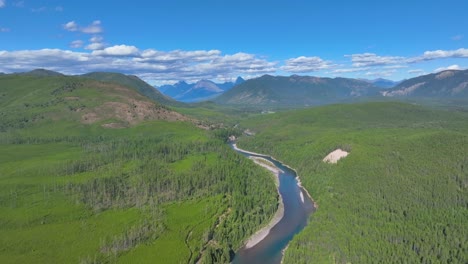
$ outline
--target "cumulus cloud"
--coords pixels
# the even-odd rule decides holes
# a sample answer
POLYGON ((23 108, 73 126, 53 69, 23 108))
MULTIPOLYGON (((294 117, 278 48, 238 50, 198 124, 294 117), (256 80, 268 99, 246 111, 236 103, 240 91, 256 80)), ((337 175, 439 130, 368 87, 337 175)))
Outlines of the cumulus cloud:
POLYGON ((134 46, 120 45, 116 45, 104 49, 102 50, 96 50, 92 52, 92 55, 103 56, 135 56, 139 55, 139 49, 134 46))
POLYGON ((396 56, 378 56, 377 54, 371 53, 361 53, 363 54, 359 54, 345 55, 345 57, 350 57, 352 62, 352 65, 355 67, 381 66, 383 65, 398 64, 406 62, 404 57, 396 56))
POLYGON ((447 58, 468 58, 468 49, 462 48, 455 50, 443 50, 427 51, 422 55, 417 57, 411 58, 407 61, 410 63, 417 63, 417 62, 433 60, 447 58))
POLYGON ((454 64, 456 65, 452 65, 445 67, 441 67, 434 70, 435 73, 448 70, 462 70, 462 68, 458 65, 454 64))
POLYGON ((76 41, 72 41, 69 46, 72 48, 81 48, 84 44, 85 43, 81 40, 74 40, 76 41))
POLYGON ((326 61, 322 59, 319 57, 311 57, 299 56, 301 57, 293 58, 289 59, 285 61, 285 65, 281 67, 281 70, 288 72, 297 73, 302 73, 313 72, 325 69, 332 67, 332 63, 330 61, 326 61))
POLYGON ((6 5, 6 1, 4 0, 0 0, 0 8, 2 8, 6 5))
POLYGON ((73 32, 78 30, 78 25, 75 21, 71 21, 63 25, 63 29, 65 29, 65 30, 73 32))
POLYGON ((89 39, 90 43, 90 44, 85 47, 85 49, 90 50, 100 50, 105 48, 106 46, 107 45, 103 42, 104 40, 105 39, 101 36, 94 36, 89 39))
POLYGON ((152 49, 146 49, 141 54, 141 58, 135 59, 140 62, 184 62, 188 60, 195 62, 203 61, 208 60, 213 60, 219 57, 222 52, 218 50, 214 50, 204 51, 206 50, 190 51, 177 50, 166 52, 160 51, 152 49))
POLYGON ((92 24, 91 24, 86 27, 81 28, 81 32, 89 34, 94 34, 101 33, 103 30, 101 25, 101 21, 97 20, 95 21, 93 21, 92 24))
POLYGON ((94 36, 90 38, 89 41, 93 43, 99 43, 103 41, 103 37, 101 36, 94 36))
POLYGON ((94 21, 89 25, 85 27, 82 27, 78 25, 75 21, 71 21, 63 25, 63 29, 73 32, 78 31, 87 34, 95 34, 102 33, 103 31, 103 29, 101 25, 101 21, 97 20, 95 21, 94 21))
POLYGON ((97 43, 91 43, 86 46, 85 49, 90 50, 100 50, 106 47, 105 46, 103 43, 95 42, 97 43))
POLYGON ((359 54, 345 55, 345 57, 351 58, 352 66, 357 68, 382 66, 387 69, 395 69, 404 68, 408 67, 407 64, 418 63, 420 62, 434 60, 448 58, 468 58, 468 49, 462 48, 455 50, 443 50, 425 51, 422 55, 413 57, 391 56, 380 56, 376 54, 372 53, 365 53, 359 54))
POLYGON ((26 71, 38 68, 45 68, 69 74, 80 74, 95 71, 113 71, 137 75, 148 81, 157 83, 174 82, 179 80, 196 81, 202 79, 224 80, 229 79, 233 76, 249 76, 253 77, 268 73, 273 73, 277 71, 277 62, 271 62, 251 54, 244 53, 224 54, 217 50, 180 51, 182 50, 166 51, 148 50, 140 51, 136 46, 118 45, 99 50, 95 50, 87 52, 79 52, 67 50, 53 49, 10 51, 0 51, 0 72, 15 72, 26 71))

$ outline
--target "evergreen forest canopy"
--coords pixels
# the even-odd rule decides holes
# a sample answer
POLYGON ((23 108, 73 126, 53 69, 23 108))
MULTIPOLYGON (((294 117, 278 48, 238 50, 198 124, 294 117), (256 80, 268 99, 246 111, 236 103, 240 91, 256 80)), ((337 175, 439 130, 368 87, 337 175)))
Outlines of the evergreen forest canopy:
POLYGON ((165 263, 190 262, 214 263, 229 262, 244 240, 270 219, 277 207, 277 194, 271 176, 248 160, 233 152, 225 143, 222 131, 208 131, 198 128, 190 121, 165 121, 171 112, 158 104, 153 105, 158 112, 139 118, 139 102, 149 101, 129 88, 72 77, 1 76, 0 80, 1 131, 0 178, 0 249, 0 263, 48 263, 52 260, 61 263, 83 263, 133 261, 152 263, 157 259, 165 263), (128 101, 135 105, 134 118, 126 119, 99 106, 111 102, 125 105, 128 101), (90 113, 94 113, 95 123, 82 118, 90 113), (114 128, 106 124, 122 124, 114 128))
POLYGON ((297 169, 303 184, 318 204, 319 208, 311 217, 308 226, 294 238, 285 254, 284 263, 462 263, 466 261, 468 244, 468 169, 468 117, 466 113, 460 112, 435 110, 419 106, 400 103, 363 103, 348 105, 335 105, 262 116, 243 121, 242 126, 251 128, 256 133, 255 137, 244 137, 238 145, 257 152, 267 152, 284 161, 297 169), (338 148, 350 151, 349 155, 334 165, 325 163, 321 160, 330 152, 338 148))
POLYGON ((254 132, 255 136, 240 136, 240 147, 274 156, 297 170, 303 184, 319 206, 307 227, 293 239, 285 253, 284 263, 372 263, 399 262, 422 263, 462 263, 467 260, 468 214, 468 115, 463 108, 444 110, 406 103, 378 102, 333 105, 261 115, 257 109, 204 103, 191 106, 175 102, 151 90, 139 79, 119 74, 95 73, 82 76, 66 76, 46 71, 37 71, 32 74, 0 75, 0 263, 51 263, 112 263, 117 262, 160 263, 228 263, 250 235, 268 223, 278 206, 278 197, 271 174, 231 150, 224 141, 232 134, 239 136, 244 128, 254 132), (335 165, 322 163, 322 158, 338 147, 351 153, 335 165))

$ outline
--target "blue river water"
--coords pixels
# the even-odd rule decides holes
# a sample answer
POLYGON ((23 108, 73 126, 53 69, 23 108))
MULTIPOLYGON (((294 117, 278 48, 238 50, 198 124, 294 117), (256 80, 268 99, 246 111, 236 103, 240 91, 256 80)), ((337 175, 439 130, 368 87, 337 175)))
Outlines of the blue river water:
POLYGON ((235 149, 232 143, 230 146, 239 153, 247 157, 261 157, 270 161, 283 172, 279 174, 279 192, 284 205, 284 216, 270 231, 264 239, 254 246, 250 248, 242 247, 236 254, 233 261, 234 264, 280 263, 282 258, 283 251, 292 239, 294 235, 298 233, 307 225, 309 216, 315 209, 312 201, 309 197, 304 189, 298 186, 297 177, 295 172, 280 162, 275 160, 268 156, 248 153, 239 149, 235 149))

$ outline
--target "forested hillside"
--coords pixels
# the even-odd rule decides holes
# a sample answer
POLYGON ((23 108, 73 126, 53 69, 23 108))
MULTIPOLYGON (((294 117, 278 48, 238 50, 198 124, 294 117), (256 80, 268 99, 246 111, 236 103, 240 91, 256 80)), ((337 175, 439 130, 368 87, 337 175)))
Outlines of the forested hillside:
POLYGON ((124 86, 74 77, 47 77, 3 75, 0 79, 0 193, 0 263, 107 263, 135 261, 139 263, 152 263, 156 260, 165 263, 227 263, 247 237, 268 221, 277 208, 277 194, 271 176, 248 160, 232 151, 225 143, 225 133, 199 129, 186 118, 124 86))
POLYGON ((289 76, 275 76, 266 75, 246 81, 234 87, 230 90, 215 98, 215 102, 225 105, 252 106, 267 108, 296 108, 349 101, 362 97, 373 96, 378 95, 379 88, 363 80, 344 78, 327 78, 295 75, 289 76))
POLYGON ((284 263, 465 263, 467 258, 468 239, 468 157, 468 117, 466 113, 438 111, 412 105, 397 103, 367 103, 351 105, 337 105, 261 116, 245 121, 241 125, 256 132, 256 136, 243 138, 238 144, 243 148, 272 155, 296 168, 304 185, 318 204, 318 210, 311 216, 309 225, 294 238, 285 254, 284 263), (327 154, 338 147, 351 153, 336 164, 327 164, 321 161, 327 154))

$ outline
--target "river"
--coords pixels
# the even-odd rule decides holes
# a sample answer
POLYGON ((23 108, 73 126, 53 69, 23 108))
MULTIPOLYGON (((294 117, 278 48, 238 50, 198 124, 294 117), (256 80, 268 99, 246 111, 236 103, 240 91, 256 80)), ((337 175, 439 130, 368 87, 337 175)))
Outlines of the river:
POLYGON ((278 190, 284 205, 284 215, 280 221, 275 225, 271 229, 267 236, 253 247, 248 248, 245 246, 238 251, 235 256, 233 262, 235 264, 280 263, 283 255, 283 251, 292 239, 294 235, 298 233, 307 225, 309 216, 315 209, 312 201, 305 190, 299 186, 296 172, 278 161, 269 156, 238 149, 234 143, 230 146, 237 152, 247 157, 260 157, 268 160, 274 164, 281 171, 279 174, 279 185, 278 190))

